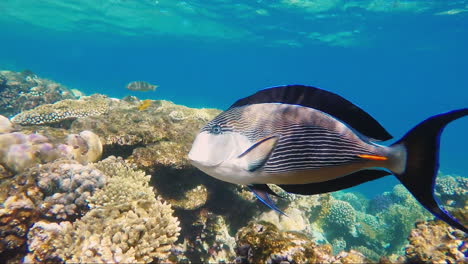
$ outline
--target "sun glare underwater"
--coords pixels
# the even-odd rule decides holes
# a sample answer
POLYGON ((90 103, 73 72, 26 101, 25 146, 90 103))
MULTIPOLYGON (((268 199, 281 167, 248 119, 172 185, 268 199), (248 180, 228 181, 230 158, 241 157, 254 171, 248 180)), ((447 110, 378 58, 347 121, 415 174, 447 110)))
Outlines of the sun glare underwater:
POLYGON ((468 1, 416 0, 214 0, 203 1, 137 0, 68 1, 56 0, 1 0, 0 9, 0 263, 279 263, 466 263, 468 255, 468 161, 468 1))

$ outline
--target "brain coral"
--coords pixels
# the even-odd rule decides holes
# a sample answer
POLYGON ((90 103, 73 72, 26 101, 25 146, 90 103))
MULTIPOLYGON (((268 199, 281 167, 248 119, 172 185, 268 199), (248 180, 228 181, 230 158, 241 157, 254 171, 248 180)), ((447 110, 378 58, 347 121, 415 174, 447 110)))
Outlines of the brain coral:
POLYGON ((110 177, 105 187, 89 198, 93 209, 79 220, 67 226, 63 229, 64 236, 54 242, 58 254, 66 263, 87 262, 126 263, 148 263, 158 260, 165 260, 168 256, 172 243, 176 241, 180 230, 177 218, 172 216, 173 212, 170 205, 155 197, 153 190, 149 185, 149 177, 142 172, 134 170, 122 160, 111 157, 95 166, 110 177))
POLYGON ((65 120, 100 115, 108 111, 109 103, 105 96, 97 95, 92 95, 94 96, 84 97, 78 100, 74 100, 68 99, 57 102, 53 104, 49 104, 41 105, 33 109, 22 112, 14 116, 11 120, 14 123, 25 125, 38 125, 59 123, 65 120))

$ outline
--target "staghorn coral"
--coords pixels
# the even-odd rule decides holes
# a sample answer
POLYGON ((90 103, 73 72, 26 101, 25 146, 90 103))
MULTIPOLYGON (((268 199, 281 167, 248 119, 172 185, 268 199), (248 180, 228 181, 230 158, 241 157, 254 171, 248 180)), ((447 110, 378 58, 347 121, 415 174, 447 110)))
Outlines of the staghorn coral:
POLYGON ((88 166, 84 166, 74 161, 58 161, 41 166, 34 174, 37 181, 37 185, 45 197, 43 202, 39 207, 40 212, 44 215, 50 217, 54 217, 58 219, 67 219, 71 217, 79 216, 82 212, 87 211, 88 202, 85 200, 89 197, 97 190, 103 187, 106 181, 106 176, 98 170, 88 166))
POLYGON ((47 104, 39 106, 33 109, 22 112, 11 118, 11 122, 22 125, 40 125, 60 123, 65 120, 80 118, 91 116, 97 116, 107 112, 109 109, 109 103, 105 96, 99 95, 94 95, 87 97, 83 97, 78 100, 74 100, 68 99, 57 102, 53 104, 47 104))
POLYGON ((412 230, 408 239, 410 244, 406 249, 406 256, 409 263, 466 263, 467 259, 468 245, 468 236, 457 230, 439 221, 431 221, 427 222, 420 222, 415 225, 416 228, 412 230))
POLYGON ((180 230, 178 219, 172 216, 173 211, 169 205, 154 195, 153 189, 148 185, 150 178, 140 171, 136 171, 122 160, 114 157, 109 158, 94 165, 110 177, 104 188, 96 192, 89 199, 92 209, 79 220, 64 227, 63 236, 53 241, 58 254, 66 263, 85 262, 127 263, 134 262, 149 263, 155 260, 165 260, 170 253, 171 245, 177 238, 180 230))

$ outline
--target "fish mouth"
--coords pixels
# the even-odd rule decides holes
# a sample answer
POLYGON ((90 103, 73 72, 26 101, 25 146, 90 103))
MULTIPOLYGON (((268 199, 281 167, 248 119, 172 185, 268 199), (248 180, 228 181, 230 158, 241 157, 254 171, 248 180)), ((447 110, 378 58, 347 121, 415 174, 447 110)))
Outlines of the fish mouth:
POLYGON ((203 167, 207 168, 219 166, 223 161, 222 161, 215 163, 211 163, 207 161, 198 160, 194 158, 194 157, 190 155, 190 152, 188 156, 189 157, 187 157, 190 163, 194 166, 198 168, 203 167))

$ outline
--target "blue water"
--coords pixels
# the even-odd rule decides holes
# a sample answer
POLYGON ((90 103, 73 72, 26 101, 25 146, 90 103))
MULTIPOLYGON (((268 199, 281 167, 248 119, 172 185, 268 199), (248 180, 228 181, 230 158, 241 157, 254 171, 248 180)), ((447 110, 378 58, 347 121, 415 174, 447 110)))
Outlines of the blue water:
MULTIPOLYGON (((413 126, 429 116, 468 105, 468 1, 329 1, 337 4, 333 8, 326 7, 326 1, 296 1, 302 3, 318 3, 308 9, 283 5, 286 1, 239 1, 243 6, 230 1, 205 1, 181 2, 135 1, 135 19, 146 19, 142 8, 168 17, 166 22, 161 19, 161 29, 167 22, 169 26, 160 32, 154 24, 134 24, 127 29, 120 23, 118 13, 95 13, 84 10, 73 23, 57 15, 55 26, 40 21, 49 12, 61 12, 60 5, 54 6, 58 1, 47 0, 51 7, 38 14, 37 6, 30 14, 39 18, 28 19, 26 10, 20 20, 18 8, 20 1, 7 0, 0 5, 7 14, 0 21, 2 32, 0 36, 0 68, 8 70, 29 69, 41 76, 80 90, 87 94, 100 93, 119 98, 129 95, 135 95, 142 99, 164 99, 192 107, 226 108, 236 100, 263 88, 285 84, 304 84, 320 87, 339 94, 357 104, 372 115, 397 139, 413 126), (156 92, 139 93, 126 90, 124 85, 133 80, 144 80, 160 86, 156 92), (212 33, 197 24, 207 22, 249 33, 240 37, 228 30, 212 33), (110 29, 93 31, 94 27, 102 24, 110 29), (109 17, 108 21, 100 21, 93 15, 109 17), (336 32, 343 32, 342 37, 326 35, 336 32), (320 32, 321 38, 310 37, 313 32, 320 32), (246 16, 256 9, 260 15, 246 16), (413 5, 419 5, 419 9, 409 9, 413 5), (122 34, 122 28, 132 33, 122 34), (249 5, 250 11, 241 11, 249 5)), ((443 134, 441 150, 441 170, 445 173, 468 176, 468 117, 451 124, 443 134)), ((370 195, 389 190, 396 180, 390 177, 355 188, 370 195)), ((109 10, 111 6, 127 5, 130 1, 98 1, 110 5, 99 10, 109 10)), ((23 4, 25 10, 30 6, 23 4)))

